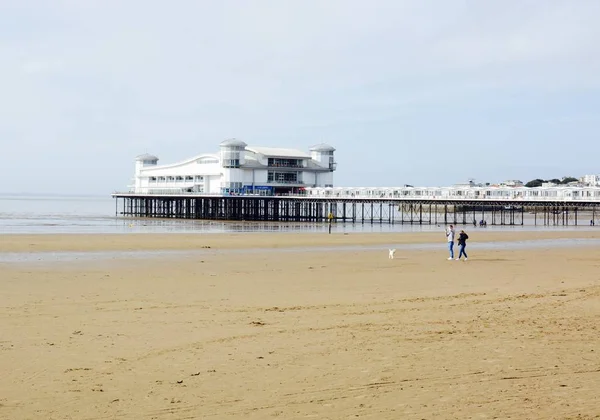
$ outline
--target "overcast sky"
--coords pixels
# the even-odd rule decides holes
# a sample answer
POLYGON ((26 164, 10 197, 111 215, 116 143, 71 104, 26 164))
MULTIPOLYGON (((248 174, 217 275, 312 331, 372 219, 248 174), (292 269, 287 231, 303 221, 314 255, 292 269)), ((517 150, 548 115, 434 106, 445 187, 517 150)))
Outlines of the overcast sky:
POLYGON ((447 185, 473 178, 481 182, 600 173, 600 0, 213 0, 142 1, 138 0, 0 0, 0 162, 1 192, 40 192, 105 194, 125 188, 133 174, 134 156, 146 152, 158 155, 161 163, 169 163, 205 152, 216 152, 220 141, 234 136, 252 145, 303 148, 322 141, 337 147, 336 186, 447 185))

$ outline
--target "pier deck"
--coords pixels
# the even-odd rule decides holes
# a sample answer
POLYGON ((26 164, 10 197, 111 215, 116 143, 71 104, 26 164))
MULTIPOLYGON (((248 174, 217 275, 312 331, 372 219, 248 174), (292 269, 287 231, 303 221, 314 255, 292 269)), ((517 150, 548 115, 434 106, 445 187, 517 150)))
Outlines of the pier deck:
POLYGON ((491 225, 523 225, 526 217, 533 219, 533 224, 563 226, 600 225, 600 200, 551 200, 495 199, 379 198, 318 197, 300 196, 261 196, 251 195, 229 196, 217 195, 116 193, 112 195, 116 200, 115 214, 130 217, 167 218, 209 220, 296 222, 325 222, 331 218, 333 223, 426 224, 462 224, 467 225, 483 221, 491 225))

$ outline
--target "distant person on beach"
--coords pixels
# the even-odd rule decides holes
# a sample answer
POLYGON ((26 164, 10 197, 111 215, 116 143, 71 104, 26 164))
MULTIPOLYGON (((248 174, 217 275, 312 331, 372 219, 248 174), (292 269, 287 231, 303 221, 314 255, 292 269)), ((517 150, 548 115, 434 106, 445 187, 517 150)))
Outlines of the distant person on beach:
POLYGON ((453 251, 455 233, 453 225, 450 225, 448 229, 446 231, 447 242, 450 255, 448 259, 449 260, 453 260, 454 258, 454 249, 453 251))
POLYGON ((459 254, 458 258, 456 258, 457 262, 464 254, 464 261, 467 261, 468 258, 465 250, 466 246, 466 242, 469 237, 468 236, 464 231, 465 230, 461 230, 458 238, 459 254))

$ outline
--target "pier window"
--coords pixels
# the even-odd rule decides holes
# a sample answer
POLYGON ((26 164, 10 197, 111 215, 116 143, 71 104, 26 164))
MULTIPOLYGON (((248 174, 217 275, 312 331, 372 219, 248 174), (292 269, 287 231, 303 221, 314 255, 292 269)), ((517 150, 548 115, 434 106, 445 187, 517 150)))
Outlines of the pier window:
POLYGON ((176 179, 172 176, 168 176, 167 178, 167 182, 174 182, 175 180, 176 179))
POLYGON ((239 146, 228 146, 222 148, 221 153, 221 158, 222 166, 226 168, 236 168, 240 167, 240 162, 242 158, 242 153, 245 147, 239 146))
POLYGON ((300 183, 302 182, 298 173, 296 172, 281 172, 269 171, 268 174, 267 181, 271 183, 300 183))
POLYGON ((195 179, 196 182, 202 182, 204 179, 204 177, 202 176, 196 176, 195 179))
POLYGON ((195 162, 198 164, 218 164, 219 162, 217 159, 208 157, 204 157, 199 159, 195 162))
POLYGON ((166 182, 166 177, 162 176, 163 177, 158 177, 158 182, 162 182, 162 183, 166 182))
POLYGON ((185 179, 181 176, 177 176, 176 179, 177 182, 180 182, 184 180, 185 179))
POLYGON ((194 177, 192 176, 185 176, 185 181, 188 182, 192 182, 194 179, 194 177))
POLYGON ((221 185, 221 189, 223 194, 238 194, 242 192, 242 183, 240 182, 222 182, 221 185))
POLYGON ((240 182, 223 182, 222 184, 222 188, 225 188, 231 190, 237 190, 242 188, 242 183, 240 182))
POLYGON ((223 167, 228 168, 236 168, 240 166, 240 160, 238 159, 224 159, 223 162, 223 167))
POLYGON ((157 177, 150 177, 149 180, 151 182, 155 182, 157 181, 157 177))
POLYGON ((292 159, 272 158, 268 158, 268 166, 271 167, 285 167, 298 168, 303 167, 301 159, 292 159))

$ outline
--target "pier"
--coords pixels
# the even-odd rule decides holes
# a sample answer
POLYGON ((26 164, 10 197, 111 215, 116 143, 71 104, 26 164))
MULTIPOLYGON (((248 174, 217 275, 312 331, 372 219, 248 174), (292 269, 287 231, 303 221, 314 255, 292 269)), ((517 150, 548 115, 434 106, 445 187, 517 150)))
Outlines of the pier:
POLYGON ((422 198, 408 197, 353 197, 311 194, 278 196, 241 195, 235 196, 189 194, 153 194, 115 193, 116 205, 116 215, 137 218, 168 218, 229 221, 292 222, 325 222, 331 218, 333 223, 447 225, 473 225, 484 221, 489 225, 515 226, 524 225, 527 218, 533 225, 556 226, 600 225, 600 196, 587 199, 579 197, 571 200, 547 198, 530 199, 516 198, 490 198, 426 197, 422 198))

